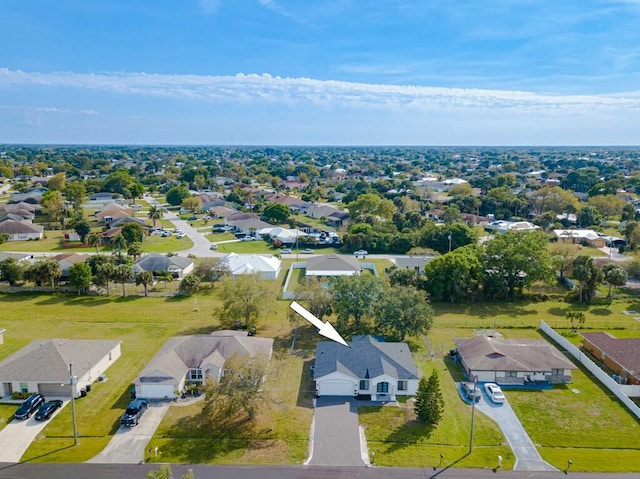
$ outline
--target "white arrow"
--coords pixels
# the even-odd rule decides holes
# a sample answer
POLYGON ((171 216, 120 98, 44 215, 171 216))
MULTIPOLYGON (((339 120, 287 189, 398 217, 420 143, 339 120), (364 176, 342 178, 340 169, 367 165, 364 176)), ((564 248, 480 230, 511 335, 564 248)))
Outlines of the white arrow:
POLYGON ((351 347, 349 345, 334 328, 328 321, 324 322, 324 323, 298 303, 294 301, 290 304, 290 308, 294 310, 318 329, 319 334, 343 345, 347 347, 351 347))

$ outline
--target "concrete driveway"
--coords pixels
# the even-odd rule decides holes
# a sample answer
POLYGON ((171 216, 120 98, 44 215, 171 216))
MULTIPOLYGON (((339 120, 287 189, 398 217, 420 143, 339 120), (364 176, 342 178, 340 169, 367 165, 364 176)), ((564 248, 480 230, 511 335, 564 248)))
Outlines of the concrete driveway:
POLYGON ((487 397, 483 385, 477 385, 482 389, 483 396, 476 405, 476 409, 494 420, 500 427, 504 435, 516 458, 514 470, 523 471, 557 471, 557 469, 543 460, 507 400, 502 404, 495 404, 487 397))
POLYGON ((121 426, 112 439, 101 453, 95 456, 87 462, 92 463, 135 463, 135 464, 143 462, 145 458, 145 449, 149 441, 165 415, 169 407, 170 402, 163 402, 161 403, 150 403, 148 408, 143 415, 138 425, 132 428, 121 426))
POLYGON ((352 398, 338 397, 321 397, 316 400, 315 411, 312 429, 312 452, 307 464, 311 465, 332 466, 365 466, 362 456, 366 447, 361 446, 361 438, 356 401, 352 398))
MULTIPOLYGON (((46 421, 36 421, 34 417, 36 413, 26 420, 12 420, 5 428, 0 431, 0 462, 19 462, 22 456, 32 442, 45 427, 51 419, 46 421)), ((70 401, 65 399, 61 408, 54 412, 52 418, 60 412, 70 401)), ((17 409, 20 404, 16 404, 17 409)))

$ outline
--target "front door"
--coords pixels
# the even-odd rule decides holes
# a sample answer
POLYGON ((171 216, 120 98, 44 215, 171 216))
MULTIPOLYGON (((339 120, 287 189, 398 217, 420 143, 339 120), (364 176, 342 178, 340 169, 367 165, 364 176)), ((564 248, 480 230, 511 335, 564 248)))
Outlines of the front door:
POLYGON ((13 386, 11 382, 7 382, 3 383, 3 396, 8 396, 10 397, 13 393, 13 386))

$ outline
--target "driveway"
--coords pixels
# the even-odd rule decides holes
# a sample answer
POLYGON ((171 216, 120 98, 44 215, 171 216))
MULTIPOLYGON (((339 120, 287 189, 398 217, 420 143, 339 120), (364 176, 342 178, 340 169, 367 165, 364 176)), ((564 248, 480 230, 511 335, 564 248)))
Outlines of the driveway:
MULTIPOLYGON (((49 421, 35 421, 35 414, 26 420, 12 420, 5 428, 0 431, 0 462, 19 462, 22 456, 32 442, 45 427, 49 421)), ((62 408, 60 408, 54 412, 53 417, 59 413, 62 408)), ((63 407, 71 401, 64 400, 63 407)), ((20 404, 16 404, 17 409, 20 404)))
POLYGON ((358 420, 358 415, 356 402, 353 398, 335 397, 321 397, 316 400, 311 442, 312 454, 306 464, 324 466, 365 466, 362 456, 361 438, 358 420))
POLYGON ((557 471, 557 469, 546 462, 542 458, 511 407, 507 400, 502 404, 499 405, 492 402, 486 394, 482 385, 478 385, 484 394, 476 405, 476 409, 494 420, 500 427, 504 435, 516 458, 514 470, 523 471, 557 471))
POLYGON ((145 458, 145 449, 149 441, 162 420, 168 409, 170 403, 165 401, 161 403, 150 403, 148 408, 143 415, 138 425, 131 428, 121 426, 114 436, 102 452, 95 456, 87 462, 92 463, 133 463, 137 464, 143 462, 145 458))

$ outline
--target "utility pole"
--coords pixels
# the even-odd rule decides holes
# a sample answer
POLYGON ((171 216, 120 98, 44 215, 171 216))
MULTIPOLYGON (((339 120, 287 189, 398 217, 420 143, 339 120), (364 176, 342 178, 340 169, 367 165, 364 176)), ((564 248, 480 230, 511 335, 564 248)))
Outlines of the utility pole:
POLYGON ((472 406, 471 424, 470 433, 469 450, 469 454, 471 454, 473 446, 474 425, 475 403, 475 398, 477 387, 478 376, 474 375, 473 389, 472 406))
POLYGON ((72 367, 72 363, 70 363, 69 366, 70 381, 71 389, 71 397, 72 417, 72 421, 74 442, 74 446, 78 444, 77 433, 76 417, 75 404, 75 386, 77 382, 77 377, 73 376, 72 367))

